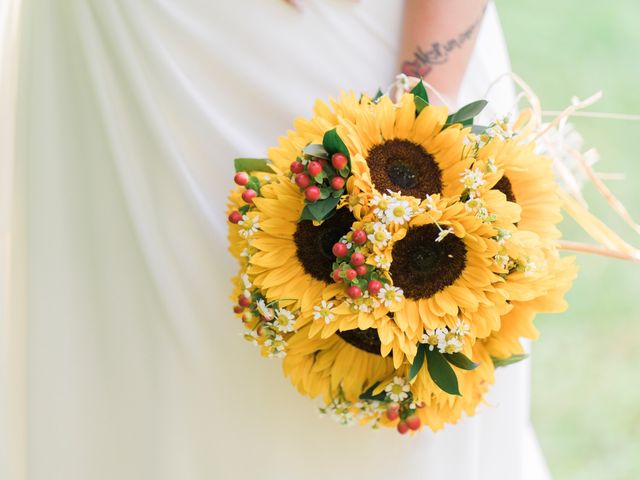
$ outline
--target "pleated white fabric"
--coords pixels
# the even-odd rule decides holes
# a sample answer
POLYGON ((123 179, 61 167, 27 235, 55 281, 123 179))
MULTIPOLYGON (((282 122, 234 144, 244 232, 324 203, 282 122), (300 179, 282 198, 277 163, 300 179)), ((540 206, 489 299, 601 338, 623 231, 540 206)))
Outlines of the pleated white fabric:
MULTIPOLYGON (((0 112, 2 125, 12 124, 2 149, 2 250, 2 333, 0 477, 4 479, 64 480, 141 479, 340 479, 363 478, 496 479, 545 478, 546 474, 528 419, 528 365, 514 366, 498 373, 496 386, 478 415, 436 434, 426 432, 409 439, 392 432, 343 427, 317 416, 313 403, 294 392, 276 362, 266 362, 240 336, 242 328, 230 314, 228 278, 236 268, 226 252, 225 198, 232 179, 232 157, 263 154, 299 115, 309 115, 315 98, 326 98, 342 89, 371 92, 393 81, 403 3, 380 0, 308 0, 302 16, 279 0, 212 1, 208 0, 108 0, 51 2, 24 0, 2 4, 2 94, 17 90, 16 103, 0 112)), ((488 10, 460 101, 481 98, 492 79, 510 68, 494 7, 488 10)), ((514 95, 508 82, 491 96, 497 111, 509 109, 514 95)))

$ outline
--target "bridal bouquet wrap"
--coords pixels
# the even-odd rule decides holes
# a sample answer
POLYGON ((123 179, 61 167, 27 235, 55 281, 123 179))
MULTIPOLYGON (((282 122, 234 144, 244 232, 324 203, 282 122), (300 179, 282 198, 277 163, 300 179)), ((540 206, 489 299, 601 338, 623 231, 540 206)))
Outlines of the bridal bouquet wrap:
POLYGON ((263 356, 281 358, 284 371, 301 394, 322 399, 321 410, 346 424, 358 423, 397 428, 400 434, 427 426, 435 431, 467 414, 473 415, 493 381, 495 368, 525 358, 520 339, 538 336, 532 322, 537 312, 559 312, 566 308, 563 298, 577 272, 573 257, 559 257, 557 244, 561 202, 550 159, 535 152, 525 114, 513 123, 498 119, 486 126, 474 125, 474 119, 487 104, 482 99, 451 113, 444 107, 431 105, 421 81, 410 91, 394 96, 345 94, 328 105, 318 100, 311 120, 300 119, 268 154, 268 159, 236 159, 236 187, 229 196, 229 248, 241 265, 234 283, 234 310, 246 327, 246 339, 258 345, 263 356))

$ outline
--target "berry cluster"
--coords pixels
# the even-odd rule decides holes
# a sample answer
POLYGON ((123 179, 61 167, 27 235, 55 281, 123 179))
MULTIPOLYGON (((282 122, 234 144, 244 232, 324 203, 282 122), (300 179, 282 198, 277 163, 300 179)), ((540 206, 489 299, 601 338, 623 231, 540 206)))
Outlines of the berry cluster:
POLYGON ((234 181, 237 185, 245 187, 245 189, 241 195, 243 201, 247 204, 239 209, 231 212, 228 217, 229 222, 233 224, 238 224, 249 209, 255 197, 259 196, 260 190, 260 180, 254 176, 250 176, 247 172, 241 171, 235 174, 234 181))
POLYGON ((394 421, 400 419, 396 426, 397 430, 400 434, 406 434, 410 430, 419 430, 421 426, 421 422, 420 418, 416 413, 416 407, 412 404, 407 405, 404 401, 402 404, 396 403, 390 404, 386 411, 385 415, 390 421, 394 421))
POLYGON ((366 258, 361 249, 367 242, 367 235, 365 231, 361 229, 356 229, 341 240, 333 245, 332 252, 336 257, 336 262, 333 263, 333 269, 332 278, 337 283, 344 282, 346 285, 346 292, 349 297, 353 299, 357 299, 363 296, 365 291, 372 297, 376 297, 383 286, 381 275, 370 265, 366 265, 366 258))
POLYGON ((348 157, 342 153, 338 152, 332 155, 330 159, 307 155, 298 158, 290 164, 290 169, 294 176, 294 180, 296 184, 304 193, 305 198, 308 203, 315 203, 331 196, 335 197, 339 196, 343 193, 347 178, 349 174, 348 157))

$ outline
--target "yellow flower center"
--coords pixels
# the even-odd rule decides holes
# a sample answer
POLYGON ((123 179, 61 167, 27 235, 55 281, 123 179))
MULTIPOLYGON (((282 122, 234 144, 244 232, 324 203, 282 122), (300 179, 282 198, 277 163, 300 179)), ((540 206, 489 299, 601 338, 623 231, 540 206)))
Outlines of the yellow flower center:
POLYGON ((394 208, 393 212, 394 216, 399 217, 400 217, 404 216, 405 212, 405 211, 404 207, 400 206, 398 206, 394 208))
POLYGON ((377 230, 374 236, 374 237, 377 242, 381 242, 385 240, 386 238, 385 232, 383 231, 377 230))
POLYGON ((391 391, 391 393, 398 395, 398 394, 402 393, 403 389, 403 386, 398 384, 393 384, 391 391))

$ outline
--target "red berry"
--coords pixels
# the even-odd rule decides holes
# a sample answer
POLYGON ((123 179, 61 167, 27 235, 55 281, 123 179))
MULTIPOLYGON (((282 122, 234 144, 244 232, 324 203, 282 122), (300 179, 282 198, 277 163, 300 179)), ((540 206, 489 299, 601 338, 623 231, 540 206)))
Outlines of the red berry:
POLYGON ((367 275, 368 271, 367 266, 365 265, 360 265, 355 268, 358 276, 362 277, 366 275, 367 275))
POLYGON ((360 287, 354 285, 347 288, 347 294, 350 298, 355 299, 360 298, 362 295, 362 291, 360 287))
POLYGON ((392 403, 388 406, 388 410, 393 410, 397 412, 399 412, 400 408, 400 405, 397 403, 392 403))
POLYGON ((347 245, 341 242, 337 242, 333 245, 332 249, 332 253, 337 257, 345 257, 348 253, 348 249, 347 245))
POLYGON ((333 271, 332 276, 333 280, 337 283, 341 282, 342 280, 341 276, 340 275, 340 271, 341 270, 337 269, 333 271))
POLYGON ((331 159, 333 167, 337 170, 341 170, 342 169, 346 166, 348 162, 348 158, 344 154, 340 153, 335 153, 332 157, 331 159))
POLYGON ((295 182, 300 188, 305 189, 309 184, 310 183, 310 179, 308 175, 304 173, 300 173, 295 176, 295 182))
POLYGON ((239 172, 235 174, 234 178, 234 182, 238 185, 242 186, 246 185, 249 181, 249 176, 247 172, 239 172))
POLYGON ((358 245, 363 245, 367 240, 367 234, 363 231, 365 230, 358 229, 353 232, 352 237, 353 242, 358 245))
POLYGON ((253 199, 257 196, 257 192, 255 190, 251 189, 246 189, 242 194, 242 199, 247 203, 253 203, 253 199))
POLYGON ((332 178, 330 182, 332 189, 337 190, 335 191, 340 190, 344 187, 345 183, 345 181, 342 177, 338 176, 332 178))
POLYGON ((421 421, 419 417, 419 416, 415 414, 410 416, 406 419, 406 423, 408 427, 412 430, 417 430, 419 429, 421 425, 421 421))
POLYGON ((367 285, 367 289, 371 295, 377 295, 382 287, 382 283, 377 280, 370 280, 367 285))
POLYGON ((250 312, 245 312, 242 316, 242 322, 246 323, 250 323, 253 319, 253 317, 250 312))
POLYGON ((392 421, 396 420, 399 416, 399 411, 396 409, 389 408, 386 412, 386 415, 389 420, 392 421))
POLYGON ((298 174, 303 172, 304 171, 304 167, 302 163, 298 161, 293 161, 290 166, 290 170, 294 173, 298 174))
POLYGON ((354 266, 359 266, 364 264, 365 263, 365 259, 364 255, 358 252, 354 252, 351 256, 351 264, 354 266))
POLYGON ((242 214, 238 211, 233 211, 229 214, 228 218, 229 222, 231 222, 233 224, 238 224, 239 222, 242 218, 242 214))
POLYGON ((309 202, 314 203, 318 200, 319 200, 321 196, 321 193, 320 188, 319 189, 316 185, 310 186, 305 189, 305 197, 309 202))
POLYGON ((243 295, 240 295, 238 299, 238 304, 243 307, 249 307, 251 304, 251 300, 250 298, 243 295))
POLYGON ((314 177, 322 172, 322 166, 319 162, 315 161, 310 161, 307 167, 308 174, 314 177))
POLYGON ((315 157, 314 160, 320 163, 320 165, 324 168, 326 166, 327 162, 327 160, 323 158, 315 157))
POLYGON ((350 281, 354 280, 357 276, 357 274, 356 270, 352 269, 349 269, 345 271, 345 275, 346 279, 350 281))
POLYGON ((397 431, 401 434, 406 434, 409 429, 409 427, 406 422, 401 420, 398 424, 397 427, 397 431))
POLYGON ((239 314, 243 312, 245 308, 239 305, 235 305, 233 309, 234 313, 239 314))

